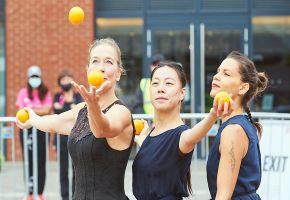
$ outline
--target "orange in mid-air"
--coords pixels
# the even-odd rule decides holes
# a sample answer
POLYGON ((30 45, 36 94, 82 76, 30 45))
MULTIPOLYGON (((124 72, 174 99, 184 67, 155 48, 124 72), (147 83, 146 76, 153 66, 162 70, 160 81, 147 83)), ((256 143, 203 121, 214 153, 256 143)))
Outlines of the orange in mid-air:
POLYGON ((73 7, 72 7, 69 12, 68 18, 71 24, 76 25, 78 25, 82 23, 84 19, 84 13, 83 9, 77 6, 73 7))
POLYGON ((25 123, 29 118, 29 114, 26 110, 22 108, 23 109, 21 109, 16 113, 16 117, 20 122, 25 123))
POLYGON ((104 77, 103 73, 99 72, 101 71, 96 70, 94 71, 90 73, 89 73, 88 77, 88 81, 90 85, 97 87, 99 87, 104 81, 104 77))
POLYGON ((143 121, 139 119, 135 119, 134 122, 135 130, 136 130, 135 134, 137 135, 141 135, 140 134, 144 127, 144 122, 143 121))
POLYGON ((227 101, 228 105, 228 109, 230 109, 230 95, 226 92, 224 91, 220 91, 222 92, 219 92, 216 94, 217 98, 217 104, 219 104, 220 100, 223 99, 223 103, 224 102, 222 106, 222 111, 224 108, 224 103, 226 103, 227 101))

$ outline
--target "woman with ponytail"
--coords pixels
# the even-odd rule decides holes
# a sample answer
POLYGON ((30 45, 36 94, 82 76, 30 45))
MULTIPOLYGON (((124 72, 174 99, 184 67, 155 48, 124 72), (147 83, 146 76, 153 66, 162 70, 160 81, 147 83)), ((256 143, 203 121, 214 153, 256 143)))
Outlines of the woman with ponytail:
POLYGON ((214 141, 210 151, 207 163, 207 177, 211 198, 217 200, 226 200, 230 199, 239 200, 259 200, 260 198, 256 191, 260 185, 261 177, 261 159, 259 145, 259 140, 262 133, 262 129, 261 125, 253 120, 249 107, 250 100, 254 98, 267 88, 268 80, 264 73, 257 72, 254 63, 245 56, 238 52, 231 52, 218 68, 217 72, 213 79, 210 95, 214 96, 221 91, 226 91, 232 94, 232 98, 235 102, 232 113, 228 116, 222 118, 222 122, 214 141))
POLYGON ((222 102, 218 106, 216 99, 210 112, 205 118, 192 128, 186 126, 180 117, 180 109, 185 95, 186 77, 183 69, 180 64, 173 62, 162 62, 151 72, 151 80, 150 95, 152 104, 154 108, 154 127, 150 129, 144 120, 145 126, 140 135, 136 140, 137 144, 141 146, 135 158, 133 165, 133 193, 138 200, 178 200, 188 196, 191 191, 190 177, 190 166, 192 158, 192 154, 195 146, 208 132, 219 116, 225 117, 231 113, 231 109, 226 109, 221 113, 222 102))

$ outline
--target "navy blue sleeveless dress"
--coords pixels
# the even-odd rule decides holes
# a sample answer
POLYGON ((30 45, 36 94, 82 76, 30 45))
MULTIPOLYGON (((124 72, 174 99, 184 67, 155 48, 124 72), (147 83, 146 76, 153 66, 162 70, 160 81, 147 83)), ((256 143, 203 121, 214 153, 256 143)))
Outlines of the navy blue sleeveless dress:
MULTIPOLYGON (((127 149, 119 151, 111 148, 107 142, 106 138, 96 138, 90 130, 89 122, 87 116, 87 107, 84 107, 79 111, 76 123, 75 124, 68 139, 68 149, 71 156, 75 172, 75 191, 73 195, 73 200, 127 200, 124 189, 124 176, 131 149, 134 142, 134 134, 132 131, 132 138, 130 146, 127 149)), ((118 104, 124 105, 118 99, 103 111, 105 114, 113 105, 118 104)), ((132 125, 134 128, 133 121, 132 121, 132 125)))
POLYGON ((148 135, 141 146, 140 150, 138 152, 133 163, 133 192, 135 197, 139 200, 179 200, 188 195, 186 179, 186 175, 189 171, 192 157, 192 152, 184 155, 181 155, 179 148, 179 142, 181 133, 189 128, 187 125, 182 125, 172 129, 168 130, 157 136, 152 136, 148 135))
POLYGON ((255 126, 251 123, 247 115, 238 115, 229 119, 221 125, 216 136, 210 151, 207 163, 207 175, 208 185, 212 199, 215 199, 216 194, 217 190, 217 177, 218 169, 220 158, 219 145, 220 143, 221 133, 226 126, 230 124, 239 124, 244 130, 249 140, 249 144, 247 153, 241 162, 240 170, 238 175, 237 182, 235 186, 232 198, 234 200, 259 200, 260 198, 256 191, 260 185, 261 179, 261 158, 259 144, 259 140, 257 135, 255 126))

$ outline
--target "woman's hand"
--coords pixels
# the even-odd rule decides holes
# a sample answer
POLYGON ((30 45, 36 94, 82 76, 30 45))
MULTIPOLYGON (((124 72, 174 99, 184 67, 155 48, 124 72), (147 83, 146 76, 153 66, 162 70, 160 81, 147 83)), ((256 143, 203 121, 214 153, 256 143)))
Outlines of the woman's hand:
POLYGON ((55 102, 54 105, 54 109, 62 109, 63 107, 63 105, 58 102, 55 102))
POLYGON ((85 102, 86 102, 88 107, 93 106, 94 106, 97 104, 98 104, 100 97, 108 88, 109 84, 110 86, 110 81, 106 81, 98 88, 97 88, 94 86, 90 86, 88 91, 83 85, 78 85, 76 82, 72 81, 72 84, 74 87, 80 94, 83 98, 85 102))
POLYGON ((29 119, 25 122, 23 123, 16 118, 16 124, 19 128, 23 129, 27 129, 32 127, 33 126, 32 121, 36 116, 37 118, 37 116, 34 111, 30 108, 28 107, 24 107, 24 108, 29 114, 29 119))
POLYGON ((149 126, 147 121, 143 119, 141 119, 144 124, 144 127, 141 132, 140 135, 136 135, 135 138, 135 142, 140 146, 141 146, 143 142, 148 135, 150 130, 149 131, 149 126))
POLYGON ((230 94, 230 105, 231 105, 230 107, 228 102, 224 102, 222 98, 219 102, 218 104, 217 95, 216 95, 214 99, 213 106, 210 111, 210 114, 213 114, 217 116, 217 117, 221 117, 222 118, 228 116, 233 112, 234 102, 232 98, 231 99, 232 94, 230 94))

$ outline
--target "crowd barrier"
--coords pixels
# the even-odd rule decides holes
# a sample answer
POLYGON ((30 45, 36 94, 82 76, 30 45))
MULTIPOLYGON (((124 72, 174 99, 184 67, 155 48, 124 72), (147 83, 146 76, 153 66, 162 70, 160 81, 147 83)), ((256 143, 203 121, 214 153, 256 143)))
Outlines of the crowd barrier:
MULTIPOLYGON (((270 200, 274 199, 279 200, 290 199, 290 191, 288 188, 290 184, 290 179, 289 181, 290 173, 289 161, 290 153, 290 114, 282 113, 273 113, 255 112, 251 114, 263 125, 263 134, 260 142, 261 156, 261 162, 262 178, 260 187, 258 192, 263 200, 270 200)), ((24 131, 23 137, 24 139, 24 161, 26 193, 28 193, 29 187, 34 186, 33 194, 36 200, 37 198, 37 179, 28 176, 28 148, 32 148, 33 152, 33 160, 37 161, 37 154, 36 131, 34 128, 32 138, 27 138, 27 131, 24 131)), ((4 152, 4 140, 11 140, 11 154, 12 162, 15 162, 15 143, 14 139, 15 121, 15 117, 0 117, 0 159, 4 152)), ((218 129, 219 125, 217 122, 213 127, 208 134, 200 143, 201 156, 198 158, 207 159, 210 143, 210 138, 214 137, 218 129)), ((182 113, 181 118, 191 127, 207 115, 204 113, 182 113)), ((153 116, 144 114, 134 114, 133 118, 152 120, 153 116)), ((37 176, 37 167, 36 162, 34 162, 33 169, 33 174, 37 176)), ((193 159, 198 159, 197 152, 196 150, 194 153, 193 159)), ((48 134, 47 135, 46 144, 48 148, 48 134)), ((57 144, 57 150, 59 150, 59 141, 57 144)), ((72 173, 71 166, 70 162, 70 173, 72 173)), ((47 149, 47 160, 49 157, 47 149)), ((59 158, 59 151, 56 156, 59 158)), ((70 179, 70 185, 73 183, 70 179)), ((58 161, 58 169, 59 167, 59 159, 58 161)))

